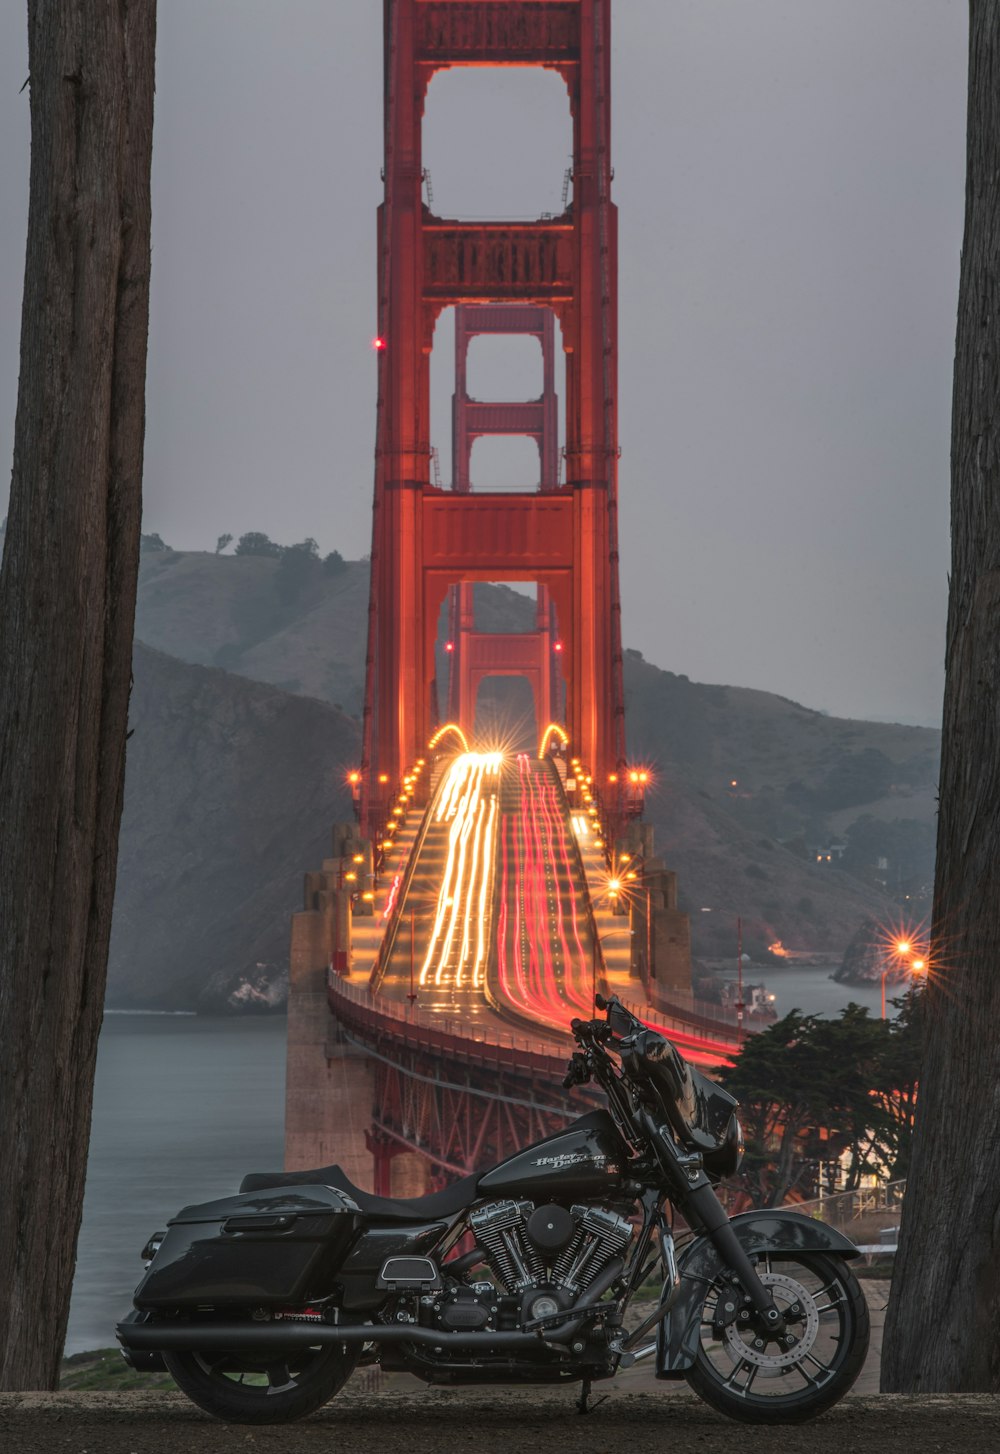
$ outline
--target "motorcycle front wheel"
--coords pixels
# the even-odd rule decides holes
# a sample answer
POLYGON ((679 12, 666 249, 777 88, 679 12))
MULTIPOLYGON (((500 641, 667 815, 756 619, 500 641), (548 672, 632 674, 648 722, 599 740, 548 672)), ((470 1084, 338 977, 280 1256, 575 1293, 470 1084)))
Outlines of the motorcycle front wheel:
POLYGON ((357 1364, 360 1350, 334 1346, 318 1346, 295 1351, 275 1353, 273 1357, 253 1357, 243 1353, 193 1352, 164 1352, 163 1357, 168 1371, 185 1395, 201 1409, 228 1423, 271 1424, 295 1421, 317 1410, 338 1392, 357 1364))
POLYGON ((781 1338, 770 1337, 747 1306, 720 1331, 717 1313, 720 1298, 733 1299, 734 1283, 722 1275, 710 1285, 701 1313, 700 1341, 695 1363, 686 1375, 689 1385, 704 1401, 731 1418, 752 1423, 793 1423, 807 1420, 827 1410, 847 1392, 861 1371, 868 1349, 870 1330, 868 1308, 862 1289, 847 1264, 839 1258, 808 1254, 770 1253, 757 1258, 757 1272, 785 1318, 786 1326, 781 1338))

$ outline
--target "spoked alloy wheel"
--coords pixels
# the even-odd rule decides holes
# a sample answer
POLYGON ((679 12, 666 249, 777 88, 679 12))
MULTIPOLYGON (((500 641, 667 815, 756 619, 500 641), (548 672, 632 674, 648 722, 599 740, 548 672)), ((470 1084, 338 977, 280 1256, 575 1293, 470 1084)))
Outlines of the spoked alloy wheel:
POLYGON ((340 1346, 318 1346, 301 1350, 276 1352, 272 1358, 236 1353, 204 1352, 164 1352, 167 1369, 185 1395, 207 1412, 227 1422, 263 1424, 290 1422, 315 1411, 332 1398, 350 1375, 358 1360, 360 1349, 348 1350, 340 1346))
POLYGON ((817 1255, 774 1253, 757 1258, 757 1272, 786 1320, 785 1333, 778 1338, 770 1336, 751 1309, 741 1306, 739 1314, 719 1333, 714 1329, 720 1298, 743 1301, 733 1283, 719 1278, 711 1286, 702 1309, 700 1347, 686 1381, 707 1402, 726 1415, 746 1422, 789 1423, 806 1420, 828 1409, 846 1393, 863 1367, 869 1341, 869 1315, 864 1295, 853 1273, 841 1259, 817 1255))

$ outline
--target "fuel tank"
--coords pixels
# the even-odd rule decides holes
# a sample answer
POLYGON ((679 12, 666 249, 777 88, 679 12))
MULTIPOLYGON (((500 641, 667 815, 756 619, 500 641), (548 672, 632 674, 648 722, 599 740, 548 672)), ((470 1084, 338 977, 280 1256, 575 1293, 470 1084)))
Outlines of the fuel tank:
POLYGON ((563 1201, 612 1195, 621 1187, 628 1151, 609 1113, 601 1108, 579 1118, 562 1131, 521 1150, 480 1177, 478 1196, 499 1195, 526 1198, 535 1201, 563 1201))

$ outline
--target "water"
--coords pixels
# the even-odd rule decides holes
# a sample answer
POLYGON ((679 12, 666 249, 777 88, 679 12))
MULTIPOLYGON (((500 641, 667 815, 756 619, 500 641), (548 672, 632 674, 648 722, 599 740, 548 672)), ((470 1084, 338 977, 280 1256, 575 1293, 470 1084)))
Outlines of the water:
MULTIPOLYGON (((234 1191, 245 1172, 280 1168, 283 1161, 285 1022, 281 1017, 224 1019, 146 1014, 108 1015, 99 1046, 88 1179, 67 1342, 67 1353, 113 1345, 113 1324, 127 1311, 142 1270, 138 1255, 149 1236, 183 1205, 234 1191)), ((764 978, 780 1016, 794 1008, 833 1016, 852 999, 880 1014, 880 986, 841 986, 829 978, 830 967, 781 967, 749 970, 748 979, 764 978)))
POLYGON ((67 1353, 114 1345, 114 1323, 128 1310, 143 1268, 138 1255, 149 1236, 182 1206, 234 1191, 246 1171, 278 1169, 283 1165, 285 1022, 284 1018, 204 1019, 199 1017, 141 1014, 106 1016, 99 1046, 88 1176, 66 1348, 67 1353))
MULTIPOLYGON (((881 1016, 881 983, 858 985, 839 984, 831 978, 834 966, 830 965, 810 967, 791 965, 769 966, 752 966, 744 971, 744 980, 755 983, 763 981, 768 992, 776 995, 775 1007, 779 1018, 796 1008, 805 1013, 834 1017, 851 1001, 868 1008, 871 1016, 881 1016)), ((886 983, 887 1001, 902 994, 902 987, 886 983)))

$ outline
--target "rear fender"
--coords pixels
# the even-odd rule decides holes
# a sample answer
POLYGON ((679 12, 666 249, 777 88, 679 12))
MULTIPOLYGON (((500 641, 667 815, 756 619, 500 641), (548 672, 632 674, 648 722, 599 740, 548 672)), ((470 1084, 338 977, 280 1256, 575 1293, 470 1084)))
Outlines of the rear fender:
MULTIPOLYGON (((676 1300, 659 1326, 657 1344, 657 1378, 678 1378, 694 1364, 700 1338, 701 1310, 710 1285, 725 1265, 707 1235, 694 1240, 679 1259, 680 1285, 676 1300)), ((731 1225, 745 1251, 751 1256, 769 1252, 824 1253, 850 1259, 860 1255, 854 1244, 840 1233, 820 1221, 798 1214, 781 1210, 743 1213, 731 1219, 731 1225)))

